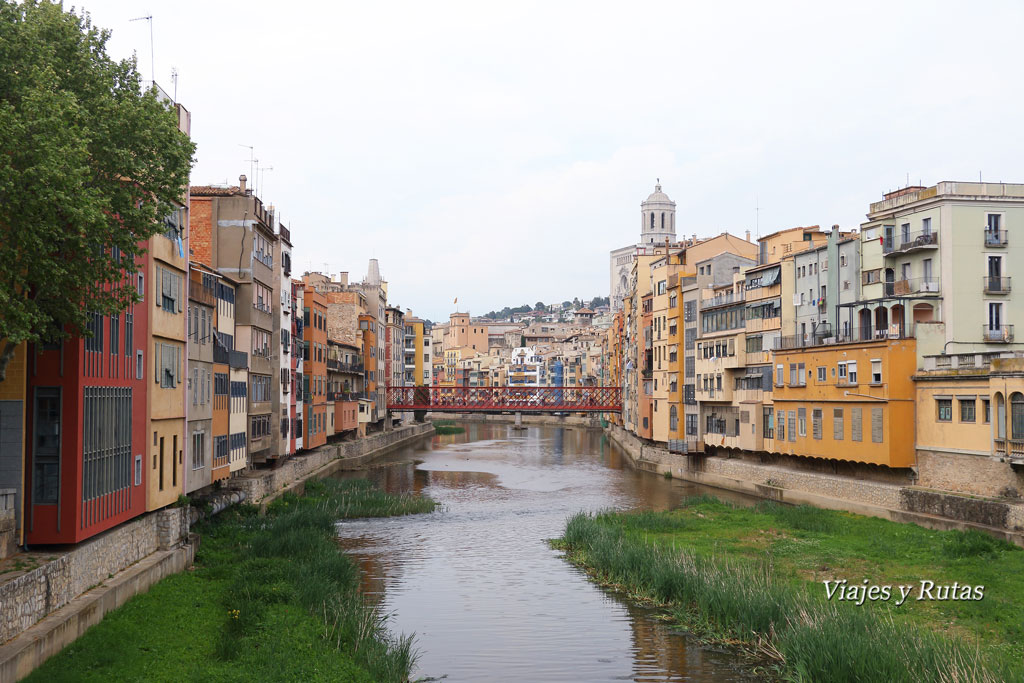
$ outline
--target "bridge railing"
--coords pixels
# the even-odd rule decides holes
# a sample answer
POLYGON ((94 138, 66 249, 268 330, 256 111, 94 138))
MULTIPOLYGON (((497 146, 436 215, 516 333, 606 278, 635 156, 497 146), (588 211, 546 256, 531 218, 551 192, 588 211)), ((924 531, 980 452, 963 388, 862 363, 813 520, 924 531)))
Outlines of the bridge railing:
POLYGON ((395 411, 481 412, 616 412, 621 410, 621 387, 493 387, 438 386, 422 387, 387 387, 386 393, 388 409, 395 411))

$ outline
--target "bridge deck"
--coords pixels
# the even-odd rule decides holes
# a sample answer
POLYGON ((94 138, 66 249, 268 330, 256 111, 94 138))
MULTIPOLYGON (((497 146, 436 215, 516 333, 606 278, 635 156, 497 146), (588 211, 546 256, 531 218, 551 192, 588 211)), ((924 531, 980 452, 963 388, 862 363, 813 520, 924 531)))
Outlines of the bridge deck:
POLYGON ((492 387, 424 386, 420 387, 386 387, 387 409, 394 411, 467 412, 491 413, 500 412, 621 412, 621 387, 492 387))

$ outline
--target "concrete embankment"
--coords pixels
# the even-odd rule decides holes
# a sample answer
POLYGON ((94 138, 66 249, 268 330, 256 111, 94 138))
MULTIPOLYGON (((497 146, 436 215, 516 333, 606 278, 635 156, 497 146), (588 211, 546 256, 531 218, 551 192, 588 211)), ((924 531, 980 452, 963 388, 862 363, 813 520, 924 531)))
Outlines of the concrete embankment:
MULTIPOLYGON (((30 571, 0 583, 0 673, 0 683, 19 680, 102 619, 103 615, 168 575, 181 571, 192 564, 199 538, 188 529, 197 516, 192 508, 168 508, 147 514, 97 536, 30 571)), ((300 490, 306 480, 328 476, 339 470, 357 468, 394 449, 415 443, 435 432, 432 423, 409 425, 354 441, 335 443, 295 456, 274 470, 254 470, 227 482, 228 490, 221 491, 213 502, 214 511, 244 501, 263 506, 287 490, 300 490)))
POLYGON ((741 458, 677 454, 638 438, 617 425, 608 425, 605 432, 623 450, 635 468, 658 474, 670 473, 673 477, 712 487, 749 494, 767 499, 794 504, 804 504, 916 524, 937 530, 960 529, 976 529, 1024 547, 1024 505, 965 496, 915 487, 753 462, 741 458))

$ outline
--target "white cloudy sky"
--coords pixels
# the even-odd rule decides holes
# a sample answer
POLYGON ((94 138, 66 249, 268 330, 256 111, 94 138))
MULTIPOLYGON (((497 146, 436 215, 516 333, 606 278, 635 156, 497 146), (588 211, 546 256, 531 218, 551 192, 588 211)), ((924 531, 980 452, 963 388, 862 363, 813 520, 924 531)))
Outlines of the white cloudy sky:
POLYGON ((118 58, 138 52, 140 72, 150 77, 149 25, 127 20, 151 13, 154 17, 156 79, 169 90, 171 68, 179 70, 178 99, 191 111, 198 156, 193 183, 233 182, 249 169, 249 144, 264 167, 260 197, 279 207, 294 236, 298 268, 364 274, 369 257, 378 257, 394 303, 435 320, 446 318, 454 298, 474 313, 521 303, 608 294, 607 251, 638 239, 640 202, 653 188, 655 176, 677 204, 679 232, 698 235, 755 230, 755 206, 760 203, 760 233, 796 225, 857 226, 870 202, 905 182, 986 179, 1024 182, 1020 117, 1024 107, 1020 51, 1024 2, 749 3, 731 2, 267 2, 85 0, 95 22, 114 31, 108 50, 118 58))

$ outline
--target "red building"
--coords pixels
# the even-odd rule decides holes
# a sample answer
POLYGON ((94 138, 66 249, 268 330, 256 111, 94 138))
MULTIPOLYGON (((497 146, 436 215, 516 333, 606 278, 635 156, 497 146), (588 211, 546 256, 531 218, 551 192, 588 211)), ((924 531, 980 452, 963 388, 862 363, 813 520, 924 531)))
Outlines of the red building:
POLYGON ((303 330, 303 391, 305 432, 303 436, 303 448, 310 449, 326 444, 328 415, 327 402, 327 334, 326 297, 312 288, 305 288, 304 293, 303 330))
POLYGON ((148 296, 144 273, 151 271, 149 254, 141 258, 137 286, 143 300, 117 316, 94 316, 89 326, 93 334, 91 338, 72 337, 57 345, 31 348, 28 363, 28 408, 26 412, 26 544, 74 544, 145 512, 147 483, 143 458, 146 448, 147 411, 146 348, 149 335, 148 296))

